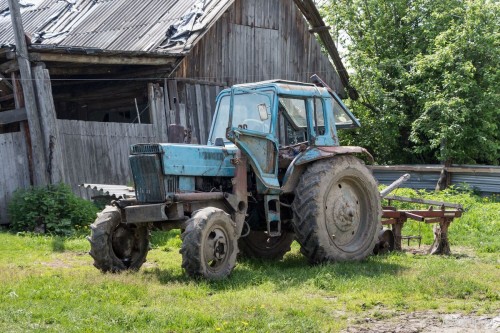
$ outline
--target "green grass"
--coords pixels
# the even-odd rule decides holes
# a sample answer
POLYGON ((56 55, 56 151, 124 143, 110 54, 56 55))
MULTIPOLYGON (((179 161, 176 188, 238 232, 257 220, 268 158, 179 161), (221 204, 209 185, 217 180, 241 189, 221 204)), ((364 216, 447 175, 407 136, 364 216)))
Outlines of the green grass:
MULTIPOLYGON (((332 264, 310 267, 300 253, 296 243, 281 262, 241 260, 229 279, 217 282, 194 281, 186 277, 180 268, 181 258, 179 253, 180 241, 178 230, 168 233, 154 232, 147 262, 140 271, 121 274, 102 274, 92 266, 88 242, 82 237, 68 238, 0 233, 0 332, 144 332, 305 332, 338 331, 357 320, 369 317, 379 319, 394 316, 399 313, 421 310, 433 310, 441 312, 487 314, 500 312, 500 258, 498 254, 499 203, 468 195, 471 204, 463 218, 454 222, 450 234, 453 255, 447 257, 412 254, 408 252, 368 258, 365 262, 332 264), (485 230, 494 234, 480 234, 485 230)), ((448 201, 456 202, 456 195, 448 201)))

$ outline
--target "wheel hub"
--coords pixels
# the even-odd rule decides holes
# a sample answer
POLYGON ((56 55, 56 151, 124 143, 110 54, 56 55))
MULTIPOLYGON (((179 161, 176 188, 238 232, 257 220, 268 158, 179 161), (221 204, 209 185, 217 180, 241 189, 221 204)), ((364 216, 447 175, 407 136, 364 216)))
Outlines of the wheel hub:
POLYGON ((360 208, 358 196, 354 187, 350 184, 346 182, 340 182, 337 184, 333 185, 327 200, 326 215, 327 223, 327 227, 330 237, 334 243, 341 246, 349 243, 355 238, 360 225, 360 208))
POLYGON ((206 262, 212 267, 216 266, 224 261, 226 257, 228 251, 227 244, 227 236, 223 230, 217 228, 208 233, 208 238, 205 245, 206 262))
POLYGON ((224 239, 222 238, 216 241, 214 248, 214 255, 216 259, 220 260, 224 259, 224 258, 226 254, 226 244, 224 239))

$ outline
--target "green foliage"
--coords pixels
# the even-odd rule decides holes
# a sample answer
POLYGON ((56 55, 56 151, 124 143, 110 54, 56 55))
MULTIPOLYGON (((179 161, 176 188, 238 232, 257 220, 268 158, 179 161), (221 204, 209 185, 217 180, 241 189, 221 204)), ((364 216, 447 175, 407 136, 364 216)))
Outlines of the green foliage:
POLYGON ((61 184, 38 187, 34 187, 27 189, 20 189, 15 192, 11 201, 8 207, 12 230, 17 231, 27 231, 31 232, 39 230, 44 230, 49 233, 57 235, 68 235, 76 231, 88 228, 95 218, 98 210, 91 202, 80 198, 73 194, 69 186, 61 184))
POLYGON ((357 102, 350 101, 349 105, 360 119, 363 127, 355 132, 342 133, 344 143, 363 145, 373 152, 380 163, 433 163, 441 161, 452 161, 458 163, 481 163, 500 164, 500 90, 500 40, 498 31, 500 8, 499 2, 488 0, 463 1, 459 0, 434 1, 430 0, 348 0, 344 1, 332 1, 324 9, 327 20, 338 29, 340 43, 347 49, 346 62, 354 72, 351 76, 352 84, 360 91, 362 98, 357 102))

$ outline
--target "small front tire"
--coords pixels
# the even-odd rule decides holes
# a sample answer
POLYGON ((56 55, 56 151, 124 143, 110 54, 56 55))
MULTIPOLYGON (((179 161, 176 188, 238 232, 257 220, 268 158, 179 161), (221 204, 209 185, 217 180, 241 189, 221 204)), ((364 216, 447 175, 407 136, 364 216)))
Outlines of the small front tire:
POLYGON ((117 207, 108 206, 99 214, 95 221, 91 226, 91 235, 88 239, 91 245, 90 254, 94 260, 94 266, 103 272, 112 272, 114 273, 127 270, 138 270, 145 261, 149 248, 149 229, 146 225, 123 224, 120 211, 117 207))
POLYGON ((210 280, 219 280, 225 278, 230 275, 236 264, 236 260, 238 248, 235 225, 230 216, 222 210, 212 207, 207 207, 194 213, 190 220, 187 221, 187 226, 182 235, 182 244, 180 252, 182 255, 182 267, 189 276, 195 278, 203 277, 210 280))

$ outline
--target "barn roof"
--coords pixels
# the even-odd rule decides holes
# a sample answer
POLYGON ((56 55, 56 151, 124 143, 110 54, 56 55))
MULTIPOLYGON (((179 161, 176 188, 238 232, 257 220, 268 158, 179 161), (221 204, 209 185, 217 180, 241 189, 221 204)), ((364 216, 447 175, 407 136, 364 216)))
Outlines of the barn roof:
MULTIPOLYGON (((22 18, 25 32, 31 38, 32 48, 53 50, 69 48, 95 52, 100 51, 112 52, 153 53, 180 55, 187 53, 192 45, 224 12, 235 0, 140 0, 20 0, 22 18)), ((8 4, 8 0, 0 0, 0 45, 9 46, 15 44, 8 4)))

